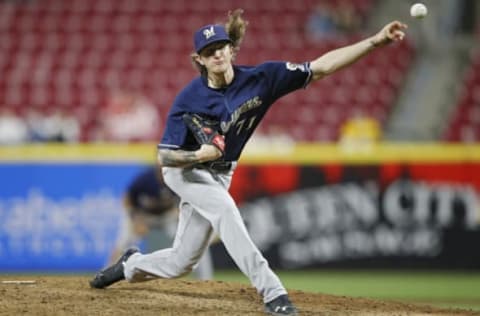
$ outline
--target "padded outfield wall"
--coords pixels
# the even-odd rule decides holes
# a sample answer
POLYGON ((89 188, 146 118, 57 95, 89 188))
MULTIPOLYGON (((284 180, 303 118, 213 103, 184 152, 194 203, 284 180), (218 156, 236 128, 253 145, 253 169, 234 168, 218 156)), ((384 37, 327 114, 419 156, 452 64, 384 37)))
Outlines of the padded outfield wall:
MULTIPOLYGON (((303 144, 291 147, 249 148, 236 171, 230 191, 240 206, 253 239, 274 267, 294 269, 317 267, 366 267, 449 268, 480 269, 480 254, 476 249, 480 236, 479 203, 480 181, 480 146, 433 144, 386 144, 365 148, 345 148, 340 146, 303 144)), ((109 144, 90 145, 37 145, 14 147, 0 147, 0 271, 81 271, 94 270, 104 265, 117 234, 122 215, 121 208, 121 194, 134 175, 155 159, 156 144, 115 145, 109 144)), ((216 267, 233 267, 221 244, 213 246, 216 267)))

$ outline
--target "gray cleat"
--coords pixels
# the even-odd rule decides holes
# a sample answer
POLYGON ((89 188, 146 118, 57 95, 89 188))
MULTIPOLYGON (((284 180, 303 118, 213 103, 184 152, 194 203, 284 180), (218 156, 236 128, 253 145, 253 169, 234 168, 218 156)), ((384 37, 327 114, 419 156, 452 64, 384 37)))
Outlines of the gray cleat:
POLYGON ((128 248, 125 252, 119 259, 116 263, 98 272, 95 276, 89 283, 92 288, 102 289, 112 284, 125 279, 124 272, 124 264, 130 256, 140 251, 138 248, 128 248))
POLYGON ((265 304, 265 312, 268 314, 276 316, 281 316, 288 315, 293 316, 297 315, 297 308, 293 305, 289 299, 288 295, 285 294, 280 296, 269 302, 265 304))

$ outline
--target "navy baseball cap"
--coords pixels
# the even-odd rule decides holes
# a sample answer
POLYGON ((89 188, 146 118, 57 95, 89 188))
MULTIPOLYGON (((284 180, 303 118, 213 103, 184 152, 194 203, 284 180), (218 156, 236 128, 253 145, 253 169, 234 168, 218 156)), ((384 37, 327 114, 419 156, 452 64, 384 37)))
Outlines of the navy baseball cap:
POLYGON ((213 24, 204 26, 194 33, 194 41, 195 51, 198 53, 204 48, 210 44, 222 41, 226 41, 232 43, 232 41, 229 37, 226 31, 224 26, 216 24, 213 24))

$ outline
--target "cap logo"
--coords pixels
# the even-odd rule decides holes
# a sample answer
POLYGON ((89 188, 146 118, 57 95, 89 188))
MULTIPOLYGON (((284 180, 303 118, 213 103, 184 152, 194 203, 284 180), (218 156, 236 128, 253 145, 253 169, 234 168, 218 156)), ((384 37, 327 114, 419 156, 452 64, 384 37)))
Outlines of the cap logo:
POLYGON ((205 29, 203 32, 203 36, 204 35, 206 40, 207 40, 211 37, 216 35, 215 32, 214 28, 212 25, 209 29, 205 29))

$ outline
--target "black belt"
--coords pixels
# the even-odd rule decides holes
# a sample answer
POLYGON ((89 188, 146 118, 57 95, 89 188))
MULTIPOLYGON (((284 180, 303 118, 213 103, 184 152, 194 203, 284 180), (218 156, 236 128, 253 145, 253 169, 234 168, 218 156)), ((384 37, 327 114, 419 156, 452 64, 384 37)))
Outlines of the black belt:
POLYGON ((195 165, 194 167, 197 168, 205 169, 209 169, 222 172, 229 171, 230 171, 233 165, 232 162, 222 161, 210 161, 212 162, 207 162, 200 164, 195 165))

